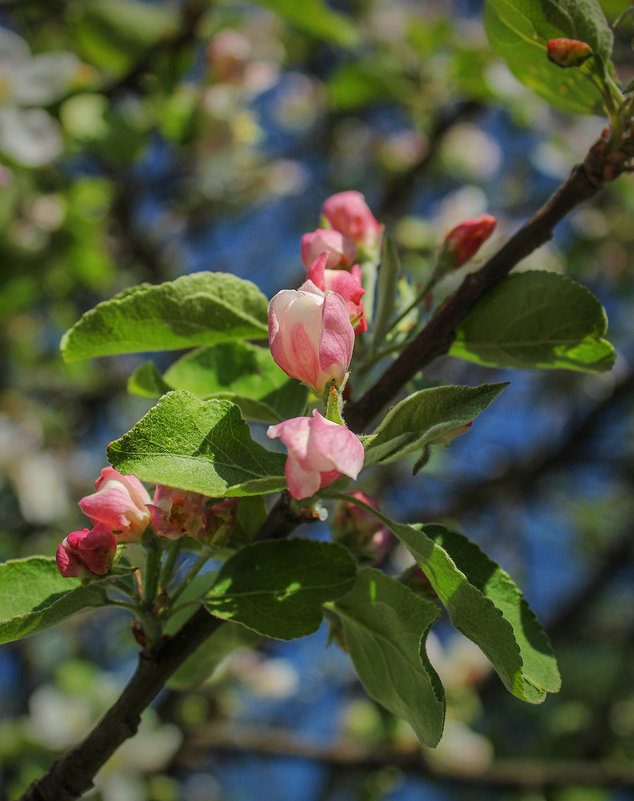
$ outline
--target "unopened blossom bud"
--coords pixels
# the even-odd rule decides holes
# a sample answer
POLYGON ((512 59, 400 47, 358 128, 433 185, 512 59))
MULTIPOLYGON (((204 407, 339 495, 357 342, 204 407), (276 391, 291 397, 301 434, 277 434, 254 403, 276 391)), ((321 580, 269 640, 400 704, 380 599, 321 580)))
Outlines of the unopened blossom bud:
POLYGON ((178 489, 158 484, 155 489, 153 503, 147 505, 152 524, 157 534, 173 539, 189 534, 195 538, 202 526, 205 505, 208 500, 207 496, 197 493, 178 489))
POLYGON ((359 265, 354 265, 350 272, 343 270, 326 269, 327 259, 327 254, 323 253, 308 267, 308 279, 322 291, 330 290, 340 294, 346 303, 355 334, 359 334, 367 330, 367 323, 362 298, 366 291, 361 284, 361 271, 359 265))
POLYGON ((592 49, 589 44, 582 41, 565 38, 558 38, 548 41, 547 46, 547 51, 548 59, 559 67, 565 68, 581 66, 592 54, 592 49))
POLYGON ((317 229, 316 231, 306 234, 302 237, 301 246, 302 261, 306 270, 323 252, 327 254, 326 270, 338 267, 348 268, 353 264, 356 254, 356 248, 353 242, 346 236, 338 231, 330 229, 317 229))
POLYGON ((102 469, 100 478, 95 482, 96 492, 81 499, 78 504, 82 510, 90 519, 93 524, 102 523, 116 533, 120 542, 138 541, 150 521, 150 516, 146 505, 152 502, 149 495, 139 479, 132 475, 123 475, 110 466, 102 469))
POLYGON ((71 532, 62 542, 57 549, 56 558, 57 567, 63 577, 74 577, 87 578, 108 573, 112 566, 116 552, 117 544, 116 538, 112 531, 104 524, 97 523, 92 530, 86 528, 80 531, 71 532))
POLYGON ((445 238, 441 251, 440 262, 448 268, 456 269, 473 257, 483 244, 491 235, 496 227, 497 221, 493 216, 485 214, 480 217, 467 219, 450 231, 445 238))
POLYGON ((359 192, 350 190, 332 195, 324 203, 322 209, 322 216, 328 220, 334 230, 346 235, 357 247, 361 247, 371 255, 376 255, 380 249, 384 226, 378 222, 367 205, 364 196, 359 192))
MULTIPOLYGON (((337 501, 334 508, 332 527, 333 540, 342 544, 360 556, 363 561, 373 564, 379 564, 386 556, 389 551, 392 540, 392 535, 389 529, 368 511, 351 502, 337 501)), ((378 510, 379 506, 376 499, 360 491, 347 493, 378 510)))
POLYGON ((312 417, 297 417, 269 427, 266 434, 270 438, 280 438, 289 451, 285 471, 289 493, 298 500, 311 496, 320 489, 334 482, 343 474, 356 479, 363 466, 364 456, 364 448, 358 437, 346 427, 325 419, 315 409, 312 417))
POLYGON ((352 357, 355 338, 346 303, 340 295, 331 291, 324 292, 308 280, 300 290, 282 290, 274 296, 269 305, 269 340, 271 352, 275 361, 286 374, 307 384, 320 394, 328 382, 334 380, 339 386, 342 382, 352 357))
POLYGON ((237 523, 237 508, 240 498, 229 498, 205 508, 203 522, 198 537, 199 541, 218 547, 224 546, 230 543, 230 539, 237 523))

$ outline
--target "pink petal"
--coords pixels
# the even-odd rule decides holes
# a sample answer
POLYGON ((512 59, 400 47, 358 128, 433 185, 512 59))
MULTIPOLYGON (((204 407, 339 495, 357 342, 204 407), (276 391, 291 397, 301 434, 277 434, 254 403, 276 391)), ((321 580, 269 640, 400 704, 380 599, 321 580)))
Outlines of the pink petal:
POLYGON ((322 335, 319 350, 319 361, 321 369, 329 375, 326 380, 334 379, 337 384, 341 383, 351 361, 355 339, 354 331, 351 324, 348 309, 342 297, 336 293, 327 290, 322 310, 322 335))

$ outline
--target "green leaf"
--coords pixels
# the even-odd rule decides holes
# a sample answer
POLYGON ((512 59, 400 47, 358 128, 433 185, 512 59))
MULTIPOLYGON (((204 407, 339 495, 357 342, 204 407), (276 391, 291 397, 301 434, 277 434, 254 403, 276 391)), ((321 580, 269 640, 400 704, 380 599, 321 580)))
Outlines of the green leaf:
POLYGON ((393 461, 411 452, 442 441, 443 437, 470 422, 491 403, 508 384, 498 383, 475 387, 459 386, 445 386, 422 390, 411 395, 392 408, 372 435, 361 438, 366 449, 365 467, 380 462, 393 461))
POLYGON ((132 0, 83 0, 82 4, 72 4, 70 11, 70 29, 78 52, 86 61, 115 74, 122 73, 131 68, 134 62, 161 39, 173 33, 176 28, 177 17, 174 9, 157 3, 149 3, 132 0))
POLYGON ((603 337, 607 329, 607 318, 601 303, 589 290, 566 276, 546 271, 527 271, 506 278, 483 297, 463 320, 449 354, 483 365, 519 368, 559 368, 590 372, 602 372, 610 369, 615 359, 614 349, 603 337))
POLYGON ((159 483, 201 493, 211 497, 233 497, 278 491, 286 487, 284 472, 286 455, 268 451, 251 439, 249 428, 236 405, 224 400, 201 401, 186 390, 167 393, 125 436, 109 445, 107 453, 111 464, 125 474, 130 473, 145 481, 159 483))
POLYGON ((182 389, 207 399, 213 397, 230 400, 238 405, 246 418, 265 422, 274 423, 300 415, 306 406, 307 388, 299 382, 285 375, 272 358, 270 350, 242 342, 228 342, 217 345, 204 347, 187 354, 172 365, 162 377, 151 362, 141 365, 129 380, 128 389, 145 397, 154 397, 172 389, 182 389))
POLYGON ((54 625, 67 617, 87 609, 108 605, 109 601, 104 588, 99 582, 82 585, 81 579, 63 578, 57 568, 55 559, 51 557, 35 556, 30 558, 8 561, 0 565, 0 585, 2 589, 0 596, 0 643, 16 640, 54 625))
POLYGON ((412 554, 448 612, 454 627, 479 646, 491 662, 508 690, 521 699, 531 703, 541 703, 548 692, 558 692, 561 678, 547 637, 512 579, 497 565, 462 535, 435 524, 417 527, 398 523, 351 496, 345 496, 335 492, 330 497, 339 497, 364 508, 385 524, 412 554))
POLYGON ((392 240, 386 236, 383 248, 383 252, 379 272, 377 306, 375 316, 372 322, 372 342, 371 349, 373 353, 384 344, 385 335, 389 330, 395 306, 396 290, 399 275, 401 270, 399 258, 392 240))
POLYGON ((447 552, 458 569, 466 575, 470 583, 475 587, 501 611, 503 616, 512 626, 515 638, 519 646, 523 664, 522 672, 538 688, 553 692, 560 688, 560 678, 550 642, 532 610, 509 575, 504 571, 475 544, 459 533, 434 524, 423 527, 426 535, 447 552))
POLYGON ((127 290, 87 312, 62 338, 61 347, 65 360, 70 361, 122 353, 176 349, 237 339, 266 338, 268 334, 267 317, 267 300, 255 285, 230 274, 218 272, 200 272, 155 286, 144 284, 127 290))
POLYGON ((579 68, 563 69, 547 60, 546 45, 549 39, 565 37, 587 42, 599 56, 605 71, 610 58, 612 47, 612 33, 597 0, 487 0, 485 11, 485 27, 491 46, 496 53, 505 59, 509 68, 517 78, 554 106, 568 112, 581 113, 601 113, 600 93, 590 78, 591 62, 579 68))
POLYGON ((166 382, 153 361, 147 361, 140 365, 129 378, 127 384, 127 390, 132 394, 147 398, 156 398, 171 391, 176 388, 166 382))
POLYGON ((344 47, 351 47, 358 43, 360 39, 359 32, 350 19, 332 10, 321 0, 304 0, 300 3, 295 0, 255 0, 258 4, 271 10, 300 30, 312 37, 329 41, 344 47))
POLYGON ((255 535, 267 517, 267 510, 264 498, 260 495, 243 497, 238 504, 236 515, 236 528, 231 540, 245 543, 250 541, 255 535))
POLYGON ((477 644, 491 661, 507 689, 519 698, 532 703, 541 703, 548 692, 556 692, 560 686, 560 679, 548 640, 519 591, 508 575, 470 543, 471 549, 463 548, 469 558, 461 558, 461 567, 469 572, 464 573, 440 543, 454 544, 462 536, 439 525, 424 526, 419 529, 390 521, 386 523, 412 554, 424 572, 447 610, 456 629, 477 644), (489 572, 487 576, 484 570, 485 562, 489 572))
POLYGON ((347 593, 352 588, 357 565, 344 547, 335 544, 306 539, 293 539, 284 541, 268 541, 256 543, 242 548, 223 565, 218 574, 216 582, 206 598, 206 606, 211 613, 221 618, 236 621, 265 636, 286 640, 309 635, 318 629, 322 619, 322 605, 347 593))
POLYGON ((234 622, 226 622, 209 637, 181 666, 167 681, 167 687, 178 690, 185 690, 197 686, 209 678, 222 660, 229 654, 239 648, 250 648, 258 642, 260 636, 251 630, 234 622))
POLYGON ((421 742, 430 747, 437 745, 442 734, 445 714, 445 701, 443 687, 426 654, 425 643, 429 629, 440 613, 436 604, 421 598, 406 587, 378 570, 369 568, 360 571, 352 591, 334 603, 333 609, 341 618, 347 648, 360 679, 368 694, 392 713, 408 721, 421 742))

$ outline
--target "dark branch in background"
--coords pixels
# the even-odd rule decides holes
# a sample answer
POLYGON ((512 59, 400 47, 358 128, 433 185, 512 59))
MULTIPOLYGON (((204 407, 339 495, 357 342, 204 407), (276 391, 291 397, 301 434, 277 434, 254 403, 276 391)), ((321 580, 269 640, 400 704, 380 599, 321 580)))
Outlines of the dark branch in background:
POLYGON ((428 138, 428 148, 424 155, 406 171, 395 176, 387 186, 382 202, 378 209, 378 219, 385 220, 396 218, 407 211, 410 207, 412 198, 417 189, 421 178, 428 169, 435 158, 443 139, 449 130, 457 123, 473 116, 482 109, 482 104, 474 100, 467 100, 446 108, 440 109, 432 124, 428 138))
POLYGON ((206 8, 202 3, 197 7, 190 3, 184 5, 181 11, 181 23, 179 29, 172 35, 161 39, 151 46, 129 71, 101 89, 100 93, 109 98, 114 99, 125 92, 138 90, 142 85, 144 79, 152 70, 158 58, 170 52, 177 52, 183 47, 193 42, 196 36, 199 23, 206 8))
POLYGON ((486 786, 511 789, 524 788, 541 789, 546 787, 580 785, 634 787, 634 771, 631 766, 590 761, 568 761, 498 760, 486 767, 475 769, 462 766, 458 769, 437 765, 427 760, 419 748, 408 750, 383 749, 375 750, 360 748, 353 743, 341 742, 331 745, 322 745, 298 739, 296 733, 273 729, 241 729, 237 731, 220 727, 209 727, 191 742, 181 754, 181 762, 191 768, 197 765, 197 751, 213 749, 218 752, 242 754, 246 750, 255 753, 317 761, 345 767, 347 771, 374 771, 384 767, 394 767, 435 780, 458 786, 486 786))
POLYGON ((364 396, 346 407, 345 416, 348 426, 358 433, 362 432, 382 408, 387 405, 414 376, 436 358, 448 352, 455 338, 457 327, 480 298, 503 279, 523 259, 551 238, 554 227, 573 209, 582 202, 593 197, 606 181, 615 179, 624 170, 624 162, 617 162, 608 151, 606 140, 600 139, 592 147, 583 163, 575 166, 567 180, 546 204, 478 271, 467 275, 459 288, 420 333, 389 367, 364 396))
POLYGON ((142 183, 128 170, 107 162, 103 158, 98 161, 103 172, 112 182, 115 189, 115 196, 112 204, 111 215, 113 231, 116 239, 115 247, 142 269, 142 279, 158 283, 171 277, 167 258, 161 245, 150 233, 140 230, 134 219, 136 208, 143 191, 142 183))
MULTIPOLYGON (((379 410, 393 398, 418 371, 449 349, 457 327, 473 305, 523 258, 550 238, 554 225, 580 203, 594 196, 605 181, 615 179, 624 169, 622 162, 616 163, 601 139, 591 149, 584 163, 575 167, 568 179, 548 203, 478 272, 467 277, 459 289, 367 394, 345 410, 351 429, 359 432, 366 428, 379 410)), ((58 760, 47 774, 34 782, 22 797, 22 801, 70 801, 92 787, 92 778, 121 743, 135 734, 142 713, 172 674, 222 623, 201 607, 175 636, 169 639, 154 653, 141 652, 137 670, 119 699, 85 740, 58 760)), ((272 509, 257 538, 286 536, 303 519, 299 513, 294 513, 285 492, 272 509)))

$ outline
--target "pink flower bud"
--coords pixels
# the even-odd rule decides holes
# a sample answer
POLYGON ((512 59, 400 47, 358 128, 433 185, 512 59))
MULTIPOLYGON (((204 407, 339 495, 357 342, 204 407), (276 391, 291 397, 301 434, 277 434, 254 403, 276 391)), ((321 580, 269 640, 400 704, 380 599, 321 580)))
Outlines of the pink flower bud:
POLYGON ((592 54, 592 48, 587 43, 577 40, 565 38, 558 38, 547 41, 547 51, 548 59, 560 67, 566 68, 579 66, 585 62, 592 54))
POLYGON ((85 528, 80 531, 71 532, 62 542, 57 549, 56 560, 58 569, 63 577, 75 577, 86 578, 98 575, 104 575, 110 571, 115 557, 117 545, 116 537, 108 527, 101 523, 97 523, 92 530, 85 528))
POLYGON ((205 510, 203 523, 197 538, 202 542, 219 547, 228 545, 237 521, 237 508, 240 498, 228 498, 209 507, 205 510))
POLYGON ((352 356, 355 337, 346 304, 341 296, 331 291, 323 292, 311 282, 307 280, 300 290, 282 290, 274 296, 269 305, 269 340, 271 352, 275 361, 286 374, 307 384, 319 393, 323 392, 327 382, 333 380, 339 385, 343 380, 352 356))
POLYGON ((472 258, 482 245, 491 235, 496 227, 497 221, 493 216, 485 214, 478 218, 471 218, 464 221, 449 232, 445 238, 441 253, 441 259, 448 261, 450 267, 457 268, 472 258))
POLYGON ((362 247, 373 254, 377 254, 380 248, 384 226, 379 223, 373 215, 366 203, 363 195, 356 191, 345 191, 331 196, 326 200, 322 208, 322 214, 330 223, 333 229, 347 236, 358 247, 362 247))
POLYGON ((155 489, 153 503, 147 505, 152 524, 157 534, 174 539, 186 534, 196 537, 201 528, 207 496, 158 484, 155 489))
POLYGON ((356 254, 356 248, 354 244, 349 238, 338 231, 329 229, 317 229, 315 232, 305 234, 302 238, 301 247, 302 261, 306 269, 323 253, 327 253, 326 269, 331 269, 338 267, 349 267, 353 264, 356 254))
POLYGON ((151 501, 149 494, 139 480, 134 475, 123 475, 110 466, 102 469, 100 478, 95 482, 96 492, 81 499, 78 504, 82 510, 90 519, 93 524, 102 523, 115 532, 119 532, 118 541, 123 542, 138 541, 150 521, 150 515, 146 507, 151 501))
POLYGON ((343 474, 356 479, 363 466, 364 458, 364 448, 357 436, 347 428, 327 420, 314 409, 312 417, 299 417, 290 419, 268 428, 267 433, 268 438, 280 438, 288 450, 285 472, 289 491, 294 498, 299 499, 310 497, 321 488, 327 486, 336 480, 343 474))
POLYGON ((346 303, 355 334, 359 334, 367 330, 367 325, 362 298, 366 291, 361 284, 361 271, 359 265, 354 265, 350 271, 325 269, 328 254, 324 253, 308 267, 308 279, 316 286, 323 291, 331 290, 341 295, 346 303))
MULTIPOLYGON (((386 557, 392 542, 392 535, 389 529, 369 512, 351 502, 337 501, 334 508, 332 527, 333 540, 344 545, 354 552, 358 553, 362 560, 374 564, 378 564, 386 557)), ((378 510, 379 506, 376 499, 359 491, 347 493, 378 510)))

